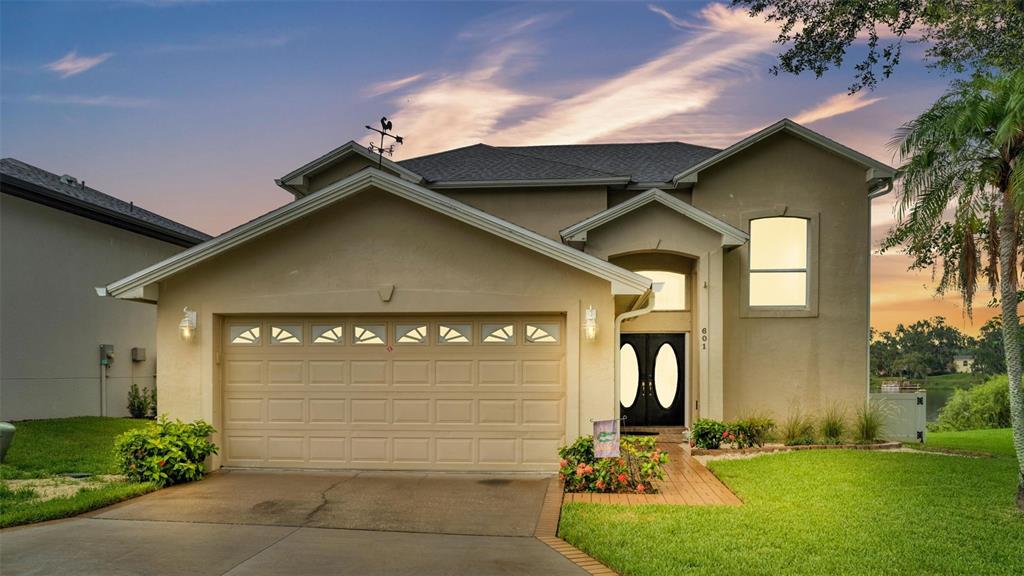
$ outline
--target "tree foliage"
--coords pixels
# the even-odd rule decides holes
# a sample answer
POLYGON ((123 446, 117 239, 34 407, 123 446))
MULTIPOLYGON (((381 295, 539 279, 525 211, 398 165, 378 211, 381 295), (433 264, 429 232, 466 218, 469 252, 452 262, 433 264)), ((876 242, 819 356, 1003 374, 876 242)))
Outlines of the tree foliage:
POLYGON ((861 59, 854 67, 855 75, 849 91, 855 92, 864 88, 873 89, 881 80, 889 77, 900 62, 906 43, 918 43, 925 46, 925 57, 931 67, 954 73, 981 73, 995 69, 1012 70, 1024 67, 1024 0, 733 0, 734 5, 746 7, 751 15, 780 25, 777 42, 785 47, 772 71, 796 74, 812 72, 819 77, 832 68, 840 68, 850 51, 864 45, 861 59))
POLYGON ((972 346, 973 341, 956 328, 946 324, 944 317, 935 317, 908 325, 899 324, 893 332, 876 333, 871 344, 871 358, 873 374, 884 376, 898 376, 920 378, 949 372, 955 356, 972 346))

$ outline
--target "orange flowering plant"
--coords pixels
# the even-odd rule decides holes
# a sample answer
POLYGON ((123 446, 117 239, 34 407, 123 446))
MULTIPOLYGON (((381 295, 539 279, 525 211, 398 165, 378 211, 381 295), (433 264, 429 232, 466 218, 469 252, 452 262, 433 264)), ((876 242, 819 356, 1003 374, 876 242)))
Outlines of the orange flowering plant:
POLYGON ((616 458, 595 458, 592 436, 582 436, 573 443, 559 449, 560 463, 560 477, 564 483, 566 492, 647 493, 656 492, 653 482, 664 478, 664 467, 668 462, 668 453, 656 448, 654 436, 623 436, 620 440, 620 456, 616 458))

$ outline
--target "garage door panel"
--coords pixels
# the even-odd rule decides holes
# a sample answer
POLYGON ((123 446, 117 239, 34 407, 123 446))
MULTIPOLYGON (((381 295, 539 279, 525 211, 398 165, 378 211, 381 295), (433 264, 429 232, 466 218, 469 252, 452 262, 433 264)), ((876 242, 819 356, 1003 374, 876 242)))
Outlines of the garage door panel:
MULTIPOLYGON (((231 324, 260 327, 267 336, 274 327, 290 327, 289 333, 301 336, 301 343, 272 343, 268 340, 237 346, 225 341, 223 360, 224 462, 227 466, 398 469, 507 470, 556 470, 558 449, 565 432, 564 357, 562 342, 537 344, 522 341, 524 320, 513 318, 491 322, 511 326, 521 340, 483 344, 481 326, 488 320, 462 316, 449 321, 404 319, 382 320, 344 318, 308 320, 232 319, 231 324), (315 325, 330 325, 350 330, 357 326, 375 328, 371 344, 354 344, 354 333, 341 331, 339 342, 309 343, 315 325), (406 328, 406 341, 398 342, 400 324, 406 328), (441 325, 459 332, 442 332, 441 325), (442 344, 441 338, 456 339, 442 344)), ((534 323, 550 327, 562 321, 556 317, 534 323)))
POLYGON ((334 360, 309 360, 309 384, 316 387, 329 386, 339 386, 344 385, 347 381, 346 373, 347 365, 346 361, 334 360))

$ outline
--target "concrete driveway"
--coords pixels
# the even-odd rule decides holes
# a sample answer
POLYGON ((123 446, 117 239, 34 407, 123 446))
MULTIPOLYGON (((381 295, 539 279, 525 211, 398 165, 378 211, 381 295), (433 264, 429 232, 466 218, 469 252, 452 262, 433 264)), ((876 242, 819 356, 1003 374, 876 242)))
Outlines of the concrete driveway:
POLYGON ((7 574, 195 574, 199 575, 328 574, 496 574, 584 574, 581 569, 533 537, 550 477, 539 475, 481 475, 426 473, 340 472, 336 473, 221 471, 200 482, 174 487, 70 520, 7 530, 0 533, 0 565, 7 574))

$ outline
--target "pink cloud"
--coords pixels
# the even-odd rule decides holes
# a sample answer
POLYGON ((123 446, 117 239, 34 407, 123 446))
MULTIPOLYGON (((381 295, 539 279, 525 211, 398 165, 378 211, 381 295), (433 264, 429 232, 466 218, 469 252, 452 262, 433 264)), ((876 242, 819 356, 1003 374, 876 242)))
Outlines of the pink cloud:
POLYGON ((83 73, 97 66, 114 55, 110 52, 101 53, 95 56, 79 56, 76 51, 72 51, 61 58, 45 65, 45 68, 58 73, 63 78, 65 78, 83 73))

